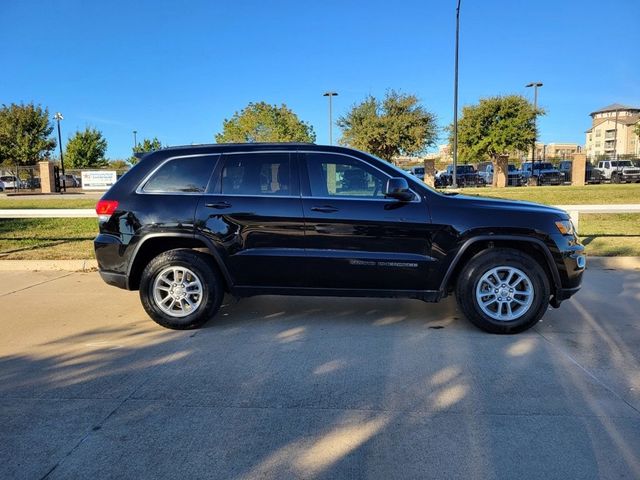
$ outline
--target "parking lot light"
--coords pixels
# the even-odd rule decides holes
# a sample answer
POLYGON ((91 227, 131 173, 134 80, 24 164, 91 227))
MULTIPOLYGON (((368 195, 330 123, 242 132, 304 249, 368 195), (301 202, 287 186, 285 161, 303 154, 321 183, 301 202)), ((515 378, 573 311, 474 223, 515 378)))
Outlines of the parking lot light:
POLYGON ((60 121, 64 119, 63 115, 58 111, 54 116, 54 118, 57 122, 57 127, 59 142, 60 155, 62 175, 62 189, 66 194, 66 185, 65 174, 63 154, 61 135, 60 121))

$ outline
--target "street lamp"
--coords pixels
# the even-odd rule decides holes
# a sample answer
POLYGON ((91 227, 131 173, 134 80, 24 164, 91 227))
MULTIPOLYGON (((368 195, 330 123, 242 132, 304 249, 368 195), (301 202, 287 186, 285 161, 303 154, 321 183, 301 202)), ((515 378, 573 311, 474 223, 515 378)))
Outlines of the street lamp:
POLYGON ((62 189, 66 194, 66 187, 65 172, 64 165, 63 152, 61 136, 60 121, 64 119, 63 115, 58 111, 54 116, 54 118, 57 122, 57 127, 59 142, 60 155, 62 175, 62 189))
POLYGON ((543 82, 531 82, 524 87, 528 88, 533 87, 534 89, 534 137, 532 151, 532 172, 536 171, 535 170, 535 154, 536 148, 537 126, 537 115, 538 113, 537 108, 538 88, 543 86, 543 82))
POLYGON ((452 187, 457 189, 457 169, 458 147, 458 79, 459 35, 459 22, 460 6, 461 0, 458 0, 456 10, 456 25, 455 48, 454 73, 454 119, 453 160, 453 166, 452 187))
POLYGON ((134 151, 136 146, 137 148, 137 130, 133 130, 134 144, 134 151))
POLYGON ((330 91, 323 93, 323 96, 328 97, 329 101, 329 144, 332 145, 332 97, 334 96, 338 96, 338 93, 330 91))

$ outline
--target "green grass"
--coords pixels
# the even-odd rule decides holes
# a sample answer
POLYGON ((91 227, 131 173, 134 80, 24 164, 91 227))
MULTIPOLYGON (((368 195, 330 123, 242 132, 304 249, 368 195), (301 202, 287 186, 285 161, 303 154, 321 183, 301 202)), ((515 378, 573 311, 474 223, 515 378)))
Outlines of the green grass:
POLYGON ((640 203, 640 183, 632 184, 613 184, 589 185, 581 187, 563 186, 528 187, 488 188, 467 188, 459 190, 464 194, 471 195, 477 195, 517 200, 523 200, 552 205, 591 204, 615 204, 640 203))
POLYGON ((24 260, 29 259, 48 259, 52 260, 69 259, 85 259, 94 258, 92 240, 98 234, 97 219, 86 218, 67 218, 63 219, 54 218, 50 219, 0 219, 0 259, 24 260))

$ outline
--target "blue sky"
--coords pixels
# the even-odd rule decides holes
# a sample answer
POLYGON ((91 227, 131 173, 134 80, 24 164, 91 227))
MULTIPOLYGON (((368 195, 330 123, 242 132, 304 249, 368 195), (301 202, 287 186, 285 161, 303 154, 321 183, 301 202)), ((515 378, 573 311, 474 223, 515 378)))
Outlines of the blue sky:
MULTIPOLYGON (((63 138, 88 125, 101 129, 109 142, 108 157, 121 159, 130 155, 134 128, 139 138, 156 136, 166 144, 211 143, 223 120, 252 101, 285 103, 315 128, 318 143, 328 143, 327 101, 321 94, 329 88, 340 93, 334 100, 334 114, 340 114, 368 94, 381 97, 388 88, 417 94, 427 108, 436 113, 441 127, 452 121, 455 0, 337 1, 125 1, 87 2, 78 0, 34 1, 3 0, 0 4, 0 45, 4 66, 0 79, 0 103, 34 101, 64 114, 63 138)), ((479 0, 461 0, 460 105, 473 103, 483 96, 516 93, 532 98, 532 92, 523 85, 532 81, 543 81, 538 103, 549 112, 540 121, 541 141, 584 143, 584 131, 590 126, 589 112, 613 102, 640 104, 640 1, 540 0, 534 2, 479 0)))

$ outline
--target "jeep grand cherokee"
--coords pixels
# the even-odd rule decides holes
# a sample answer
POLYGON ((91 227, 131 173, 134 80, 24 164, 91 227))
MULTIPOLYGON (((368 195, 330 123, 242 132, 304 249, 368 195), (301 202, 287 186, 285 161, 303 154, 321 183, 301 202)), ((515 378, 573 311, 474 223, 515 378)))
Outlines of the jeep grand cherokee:
POLYGON ((94 243, 101 276, 109 284, 139 292, 144 308, 154 321, 171 329, 198 328, 217 313, 225 292, 241 297, 263 294, 391 297, 415 298, 434 303, 454 292, 463 314, 478 327, 493 333, 515 333, 531 327, 543 316, 549 304, 556 307, 579 289, 585 265, 584 251, 566 211, 538 204, 435 192, 420 180, 371 155, 347 148, 306 144, 225 144, 169 148, 147 154, 103 196, 97 205, 100 232, 94 243))

